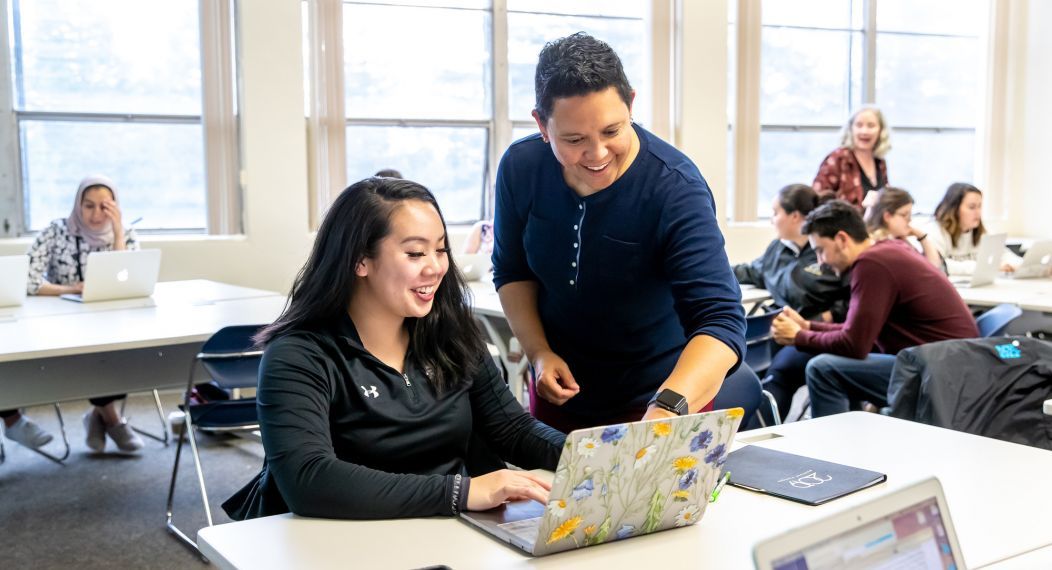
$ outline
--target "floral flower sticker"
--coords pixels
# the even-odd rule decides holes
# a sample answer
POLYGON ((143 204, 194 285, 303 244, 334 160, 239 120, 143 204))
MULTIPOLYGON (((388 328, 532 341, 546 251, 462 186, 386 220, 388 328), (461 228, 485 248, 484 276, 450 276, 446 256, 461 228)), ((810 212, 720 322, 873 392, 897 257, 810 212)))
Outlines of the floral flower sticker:
POLYGON ((580 455, 587 457, 593 457, 601 443, 593 438, 587 437, 583 437, 579 442, 577 446, 577 450, 580 455))
POLYGON ((695 467, 698 461, 694 456, 682 456, 673 460, 673 467, 676 472, 680 473, 684 473, 695 467))
POLYGON ((678 481, 678 486, 680 490, 686 490, 696 483, 698 474, 698 469, 691 469, 684 474, 678 481))
POLYGON ((672 493, 672 496, 675 501, 681 501, 681 502, 689 500, 690 492, 687 490, 677 490, 672 493))
POLYGON ((722 465, 725 460, 725 445, 721 443, 711 450, 705 457, 705 462, 717 467, 722 465))
POLYGON ((579 501, 592 495, 594 488, 593 480, 590 478, 585 480, 576 487, 574 489, 571 494, 572 498, 579 501))
POLYGON ((636 527, 632 525, 624 524, 616 533, 616 539, 624 539, 635 535, 636 527))
POLYGON ((659 422, 652 425, 652 430, 655 436, 660 437, 665 437, 671 434, 672 430, 671 422, 659 422))
POLYGON ((700 509, 697 505, 689 505, 680 511, 675 517, 674 524, 677 527, 689 526, 697 522, 700 509))
POLYGON ((603 443, 614 443, 622 439, 627 433, 628 428, 624 425, 616 425, 614 426, 610 426, 604 429, 600 437, 603 443))
POLYGON ((634 468, 639 468, 647 464, 651 457, 656 451, 656 445, 652 444, 638 450, 635 456, 634 468))
POLYGON ((560 540, 564 539, 573 534, 573 533, 583 520, 581 516, 576 516, 560 524, 557 528, 553 530, 546 542, 547 544, 551 544, 560 540))
POLYGON ((692 453, 708 447, 711 443, 713 438, 713 433, 709 430, 705 430, 701 432, 691 440, 690 449, 692 453))
POLYGON ((567 508, 567 503, 565 499, 560 499, 554 500, 548 503, 549 512, 553 515, 557 517, 561 517, 565 512, 566 506, 567 508))

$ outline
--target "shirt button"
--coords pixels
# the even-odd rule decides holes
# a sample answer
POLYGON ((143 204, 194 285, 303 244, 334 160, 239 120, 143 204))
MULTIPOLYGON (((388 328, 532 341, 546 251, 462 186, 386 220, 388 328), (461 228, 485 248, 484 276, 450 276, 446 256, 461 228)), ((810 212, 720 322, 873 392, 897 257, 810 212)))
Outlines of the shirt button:
POLYGON ((577 230, 578 229, 578 225, 574 225, 573 228, 575 230, 577 230))
POLYGON ((575 283, 575 281, 574 280, 570 280, 569 283, 570 285, 574 285, 575 283))
POLYGON ((576 267, 577 266, 576 262, 571 262, 571 265, 572 267, 576 267))
POLYGON ((583 205, 581 204, 579 204, 579 209, 583 210, 583 205))
POLYGON ((578 248, 579 244, 575 242, 573 245, 574 248, 578 248))

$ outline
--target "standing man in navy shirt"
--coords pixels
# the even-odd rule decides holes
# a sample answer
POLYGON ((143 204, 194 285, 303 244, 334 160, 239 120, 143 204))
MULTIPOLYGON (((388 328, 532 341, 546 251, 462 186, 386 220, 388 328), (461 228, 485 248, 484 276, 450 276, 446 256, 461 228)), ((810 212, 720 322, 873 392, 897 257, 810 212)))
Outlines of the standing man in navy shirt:
POLYGON ((686 156, 631 121, 633 94, 618 57, 608 45, 581 32, 547 44, 540 55, 535 77, 536 107, 533 114, 541 133, 515 142, 502 157, 497 176, 495 225, 494 282, 512 328, 534 368, 536 381, 531 388, 532 413, 547 424, 562 430, 708 410, 726 375, 737 367, 744 353, 744 315, 738 286, 727 259, 710 189, 695 165, 686 156))

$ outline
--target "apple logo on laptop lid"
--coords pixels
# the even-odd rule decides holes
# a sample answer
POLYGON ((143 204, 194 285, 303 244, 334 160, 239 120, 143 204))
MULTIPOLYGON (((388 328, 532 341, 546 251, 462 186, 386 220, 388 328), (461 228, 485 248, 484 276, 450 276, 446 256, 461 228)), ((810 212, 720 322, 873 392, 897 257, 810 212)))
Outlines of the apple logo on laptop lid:
POLYGON ((129 277, 129 273, 127 269, 122 269, 122 270, 118 272, 116 277, 119 282, 125 282, 127 281, 129 277))

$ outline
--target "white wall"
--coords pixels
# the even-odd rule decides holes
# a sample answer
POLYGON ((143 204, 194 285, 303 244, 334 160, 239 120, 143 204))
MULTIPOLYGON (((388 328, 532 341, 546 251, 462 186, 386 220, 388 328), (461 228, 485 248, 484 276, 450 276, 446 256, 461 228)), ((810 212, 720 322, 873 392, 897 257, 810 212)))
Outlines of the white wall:
MULTIPOLYGON (((244 173, 244 236, 222 238, 182 237, 146 238, 146 246, 163 249, 162 279, 206 278, 286 292, 308 252, 313 238, 308 227, 307 177, 299 0, 270 0, 240 3, 240 51, 242 107, 241 139, 244 173)), ((1052 89, 1052 37, 1042 32, 1052 21, 1052 2, 1024 0, 1010 3, 1011 36, 1005 95, 1003 165, 1005 216, 994 224, 1011 233, 1036 237, 1052 235, 1048 221, 1052 214, 1052 192, 1044 188, 1044 172, 1052 156, 1052 89)), ((699 166, 713 188, 718 207, 724 212, 727 201, 726 95, 727 91, 727 0, 701 2, 683 2, 683 40, 681 121, 676 127, 676 142, 699 166)), ((724 225, 728 254, 733 263, 757 256, 775 233, 763 223, 724 225)), ((25 252, 30 240, 0 240, 0 255, 25 252)))

